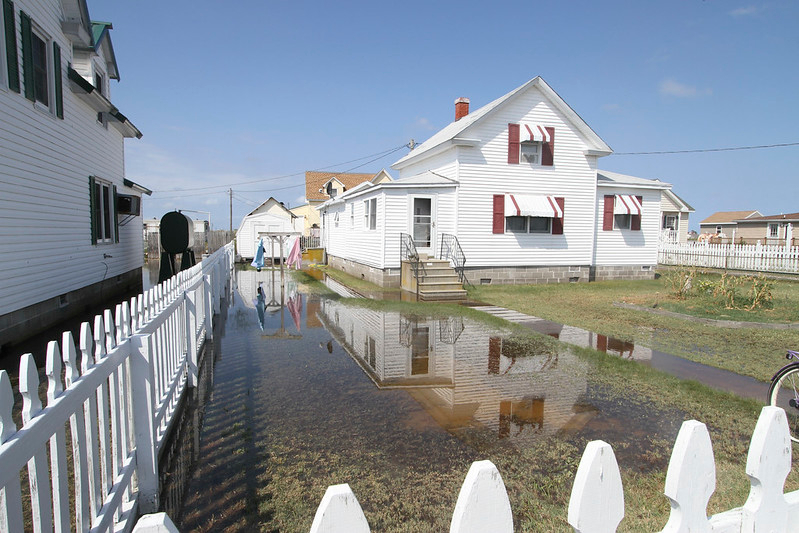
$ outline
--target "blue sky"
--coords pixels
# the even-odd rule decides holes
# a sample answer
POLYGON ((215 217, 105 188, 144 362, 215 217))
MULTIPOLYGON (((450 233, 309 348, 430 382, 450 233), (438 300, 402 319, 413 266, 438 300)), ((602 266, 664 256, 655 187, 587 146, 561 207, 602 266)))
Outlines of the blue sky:
MULTIPOLYGON (((214 228, 229 227, 229 188, 233 189, 233 224, 271 195, 293 207, 304 202, 304 170, 376 172, 398 160, 407 148, 373 162, 371 158, 340 164, 399 147, 413 138, 419 143, 453 120, 455 97, 467 96, 473 111, 539 74, 618 153, 799 143, 799 2, 784 0, 764 2, 707 1, 431 2, 152 1, 88 0, 92 19, 113 22, 112 37, 122 80, 112 85, 112 100, 145 136, 126 141, 126 177, 157 192, 144 200, 144 217, 158 217, 175 208, 210 212, 214 228)), ((781 148, 669 155, 613 155, 599 159, 599 168, 673 183, 673 190, 695 208, 690 226, 716 211, 758 209, 764 214, 799 212, 799 145, 781 148)))

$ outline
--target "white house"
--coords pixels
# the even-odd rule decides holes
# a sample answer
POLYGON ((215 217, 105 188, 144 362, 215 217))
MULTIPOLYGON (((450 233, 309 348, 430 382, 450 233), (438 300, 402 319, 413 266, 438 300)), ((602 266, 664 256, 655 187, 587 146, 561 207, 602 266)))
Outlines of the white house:
POLYGON ((288 240, 284 237, 298 236, 302 234, 304 226, 304 217, 293 214, 282 203, 271 197, 244 217, 236 233, 237 254, 243 259, 253 259, 260 239, 264 239, 266 256, 269 257, 272 252, 268 236, 283 236, 283 252, 281 256, 279 247, 275 243, 274 257, 284 257, 288 256, 288 240))
POLYGON ((391 166, 401 174, 396 181, 379 184, 366 183, 320 205, 324 242, 331 265, 385 286, 399 285, 401 256, 407 252, 400 234, 411 235, 417 254, 448 258, 456 238, 465 259, 464 272, 470 283, 522 283, 649 278, 653 276, 661 227, 662 192, 670 190, 671 184, 597 170, 597 160, 613 150, 538 76, 496 100, 469 114, 469 99, 457 99, 455 120, 391 166))
POLYGON ((110 81, 120 79, 110 35, 111 24, 91 22, 85 0, 3 0, 0 29, 0 165, 0 345, 20 340, 76 312, 83 312, 86 305, 120 292, 140 289, 143 260, 141 196, 151 191, 124 178, 124 138, 141 138, 141 133, 110 101, 110 81))

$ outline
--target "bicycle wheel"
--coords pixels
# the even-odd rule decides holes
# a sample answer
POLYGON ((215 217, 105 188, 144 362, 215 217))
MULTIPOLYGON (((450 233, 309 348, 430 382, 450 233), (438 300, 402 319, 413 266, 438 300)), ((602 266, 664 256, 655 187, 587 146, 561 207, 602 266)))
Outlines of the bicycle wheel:
POLYGON ((794 443, 799 443, 799 362, 785 367, 779 371, 772 381, 768 392, 767 403, 772 406, 776 406, 781 408, 786 412, 791 439, 794 443))

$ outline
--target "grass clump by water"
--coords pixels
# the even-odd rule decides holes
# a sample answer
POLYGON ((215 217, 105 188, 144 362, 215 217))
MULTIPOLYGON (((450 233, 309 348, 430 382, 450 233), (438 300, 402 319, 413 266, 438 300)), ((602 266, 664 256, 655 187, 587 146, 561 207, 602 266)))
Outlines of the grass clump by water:
POLYGON ((615 302, 625 302, 645 306, 655 306, 704 317, 731 320, 758 320, 766 322, 783 323, 799 320, 796 303, 799 299, 799 283, 775 280, 772 290, 773 308, 750 312, 729 310, 714 304, 704 307, 687 300, 670 299, 666 279, 641 281, 614 281, 574 284, 473 286, 468 289, 472 298, 565 324, 583 328, 596 333, 646 346, 702 363, 767 381, 782 364, 785 350, 799 348, 799 329, 723 328, 688 319, 657 315, 638 310, 613 306, 615 302))

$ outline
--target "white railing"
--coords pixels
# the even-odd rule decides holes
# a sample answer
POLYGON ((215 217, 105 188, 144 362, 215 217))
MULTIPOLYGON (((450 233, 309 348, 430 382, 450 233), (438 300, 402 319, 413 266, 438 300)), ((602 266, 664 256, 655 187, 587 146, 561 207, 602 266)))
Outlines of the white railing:
POLYGON ((19 379, 22 427, 18 429, 14 419, 14 396, 8 372, 0 369, 0 532, 32 531, 130 531, 139 513, 157 512, 159 500, 158 452, 164 443, 185 388, 195 386, 199 350, 212 331, 212 322, 233 265, 233 246, 228 245, 188 270, 122 304, 95 317, 93 329, 88 322, 82 324, 78 345, 70 332, 64 332, 60 344, 54 340, 48 344, 45 373, 48 383, 44 408, 39 396, 39 374, 31 354, 21 356, 19 379))
POLYGON ((696 243, 663 243, 659 245, 658 263, 665 265, 676 265, 763 272, 780 273, 799 273, 799 247, 790 247, 775 245, 764 245, 758 244, 746 245, 696 243))
MULTIPOLYGON (((766 406, 762 410, 751 441, 745 469, 751 485, 749 496, 743 506, 708 517, 706 511, 708 502, 716 487, 715 463, 709 434, 705 425, 694 420, 684 422, 676 440, 666 476, 664 493, 671 505, 671 513, 662 533, 688 532, 739 533, 799 531, 799 490, 784 495, 784 483, 791 469, 791 444, 786 416, 781 408, 766 406)), ((611 446, 602 441, 593 441, 587 445, 575 476, 567 516, 568 523, 579 533, 614 532, 624 516, 624 497, 620 472, 611 446)), ((450 533, 480 532, 513 533, 513 518, 510 503, 500 473, 490 461, 479 461, 472 464, 460 491, 451 522, 450 533)), ((368 533, 370 529, 366 518, 355 496, 347 484, 329 486, 318 508, 311 529, 311 533, 368 533)))

